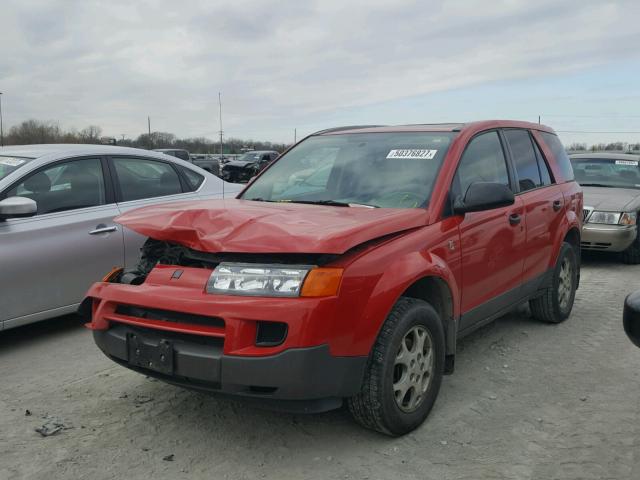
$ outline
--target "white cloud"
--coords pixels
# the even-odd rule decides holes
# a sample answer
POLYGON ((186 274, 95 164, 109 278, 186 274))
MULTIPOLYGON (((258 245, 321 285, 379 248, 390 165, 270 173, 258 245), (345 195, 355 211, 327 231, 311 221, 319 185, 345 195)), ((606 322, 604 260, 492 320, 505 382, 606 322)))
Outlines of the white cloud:
POLYGON ((0 90, 5 92, 5 119, 14 123, 30 117, 59 120, 64 126, 102 125, 108 133, 136 135, 145 130, 147 114, 152 116, 153 128, 182 135, 214 134, 217 129, 217 91, 223 91, 227 133, 239 136, 251 135, 264 138, 294 126, 297 118, 323 115, 347 107, 358 107, 498 80, 542 77, 608 63, 617 59, 638 58, 640 4, 636 1, 539 0, 465 1, 354 1, 342 0, 261 2, 246 0, 223 3, 206 1, 23 1, 4 2, 0 19, 0 90))

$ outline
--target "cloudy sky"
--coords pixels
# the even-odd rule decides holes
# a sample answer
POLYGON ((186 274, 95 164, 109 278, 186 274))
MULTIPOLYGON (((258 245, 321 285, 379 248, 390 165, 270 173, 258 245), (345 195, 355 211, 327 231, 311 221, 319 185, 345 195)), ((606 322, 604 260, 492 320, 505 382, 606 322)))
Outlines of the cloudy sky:
POLYGON ((64 127, 102 126, 105 134, 135 136, 146 131, 147 114, 151 117, 152 130, 173 132, 179 136, 215 136, 218 129, 217 94, 222 91, 224 131, 228 136, 290 142, 297 127, 298 136, 323 128, 346 124, 393 124, 507 118, 541 121, 557 128, 566 144, 575 141, 640 141, 640 3, 636 0, 460 0, 454 1, 414 0, 282 0, 269 2, 256 0, 211 1, 139 0, 2 0, 0 7, 0 86, 5 124, 10 126, 28 118, 57 121, 64 127))

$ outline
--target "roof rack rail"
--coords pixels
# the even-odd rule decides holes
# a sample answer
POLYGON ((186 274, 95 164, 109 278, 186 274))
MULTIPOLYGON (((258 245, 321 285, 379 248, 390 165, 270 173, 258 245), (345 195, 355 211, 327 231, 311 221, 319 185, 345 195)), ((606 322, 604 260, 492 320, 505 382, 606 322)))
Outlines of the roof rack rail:
POLYGON ((404 126, 429 126, 448 125, 455 126, 455 128, 452 128, 452 131, 460 131, 465 125, 465 123, 459 122, 439 122, 435 123, 426 123, 408 124, 404 126))
POLYGON ((315 132, 310 135, 317 135, 327 133, 343 131, 355 129, 363 129, 368 128, 381 127, 385 125, 352 125, 350 126, 344 126, 325 129, 315 132))

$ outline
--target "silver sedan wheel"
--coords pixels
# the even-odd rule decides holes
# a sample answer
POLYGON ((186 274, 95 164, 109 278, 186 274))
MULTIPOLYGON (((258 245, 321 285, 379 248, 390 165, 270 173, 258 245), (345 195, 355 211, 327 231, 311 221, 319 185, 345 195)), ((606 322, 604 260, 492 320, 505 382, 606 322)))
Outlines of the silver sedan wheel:
POLYGON ((432 336, 423 325, 418 325, 411 328, 405 335, 402 340, 395 359, 393 378, 393 387, 396 404, 404 413, 410 413, 416 410, 422 403, 432 380, 435 361, 432 336))
POLYGON ((559 274, 558 295, 558 300, 560 308, 564 311, 568 308, 573 289, 573 268, 569 259, 565 257, 563 260, 559 274))

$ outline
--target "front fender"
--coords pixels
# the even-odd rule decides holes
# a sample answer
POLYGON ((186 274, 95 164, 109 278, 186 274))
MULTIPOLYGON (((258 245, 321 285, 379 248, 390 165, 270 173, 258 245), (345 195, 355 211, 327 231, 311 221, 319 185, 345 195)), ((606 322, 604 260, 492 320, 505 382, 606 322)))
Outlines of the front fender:
POLYGON ((350 350, 358 355, 368 355, 384 322, 394 305, 407 289, 416 282, 427 277, 432 277, 443 281, 449 290, 453 303, 452 308, 453 314, 452 318, 442 320, 449 323, 443 325, 445 332, 456 332, 460 303, 458 286, 454 275, 444 260, 433 253, 414 251, 403 255, 387 264, 373 287, 367 303, 361 313, 352 325, 353 329, 353 335, 350 350))

